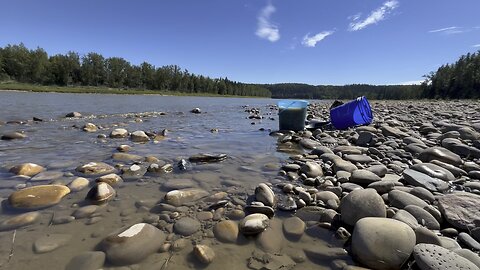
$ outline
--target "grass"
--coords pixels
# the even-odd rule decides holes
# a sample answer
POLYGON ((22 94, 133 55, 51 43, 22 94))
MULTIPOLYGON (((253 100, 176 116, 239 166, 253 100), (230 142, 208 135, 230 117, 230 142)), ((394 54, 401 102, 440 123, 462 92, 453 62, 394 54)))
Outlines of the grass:
POLYGON ((137 89, 127 89, 103 87, 85 86, 63 86, 47 85, 49 86, 35 84, 21 83, 10 81, 0 82, 0 90, 11 90, 31 92, 45 92, 68 93, 76 93, 99 94, 116 94, 139 95, 154 95, 177 96, 193 96, 216 97, 225 97, 248 98, 267 98, 269 97, 247 96, 223 95, 208 93, 191 93, 172 91, 137 89))

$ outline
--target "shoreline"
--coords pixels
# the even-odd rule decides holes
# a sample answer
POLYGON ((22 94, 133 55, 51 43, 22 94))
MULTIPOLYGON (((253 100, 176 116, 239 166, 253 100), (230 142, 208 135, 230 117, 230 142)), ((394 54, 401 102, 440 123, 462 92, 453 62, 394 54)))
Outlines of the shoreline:
POLYGON ((159 91, 140 89, 120 89, 101 87, 84 87, 80 86, 76 87, 49 86, 15 83, 0 83, 0 92, 12 91, 21 92, 48 93, 87 94, 101 94, 124 95, 145 95, 168 96, 184 96, 207 97, 239 98, 262 98, 271 99, 271 97, 251 96, 224 95, 204 93, 188 93, 169 91, 159 91))

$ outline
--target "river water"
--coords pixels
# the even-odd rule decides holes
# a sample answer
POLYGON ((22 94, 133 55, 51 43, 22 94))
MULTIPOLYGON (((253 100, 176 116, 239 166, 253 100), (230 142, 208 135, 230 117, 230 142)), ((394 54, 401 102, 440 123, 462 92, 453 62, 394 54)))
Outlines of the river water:
MULTIPOLYGON (((14 230, 0 232, 0 265, 5 269, 64 269, 71 259, 82 252, 98 250, 98 244, 107 236, 120 228, 147 220, 158 220, 151 216, 159 215, 139 206, 140 201, 161 201, 169 189, 164 186, 177 180, 187 182, 193 187, 202 188, 213 194, 224 191, 228 194, 228 199, 241 208, 241 201, 246 201, 259 183, 278 181, 278 170, 289 156, 285 151, 278 151, 276 138, 269 135, 270 131, 278 128, 278 118, 272 106, 277 101, 268 99, 118 95, 36 93, 0 91, 0 102, 0 134, 13 131, 23 131, 28 137, 22 140, 0 141, 0 199, 5 200, 13 192, 23 186, 53 183, 67 184, 78 176, 75 167, 93 161, 102 161, 112 165, 132 165, 131 161, 112 160, 112 155, 122 143, 133 147, 128 153, 144 157, 155 156, 163 163, 175 164, 181 159, 200 153, 227 154, 228 159, 220 163, 192 164, 190 169, 184 172, 176 170, 171 173, 159 176, 146 175, 139 180, 126 182, 120 187, 116 187, 117 198, 98 209, 93 218, 79 219, 66 224, 51 224, 52 217, 70 216, 84 201, 88 188, 76 193, 71 193, 64 197, 59 204, 40 210, 41 217, 32 225, 14 230), (64 175, 51 181, 32 182, 27 178, 18 177, 7 171, 11 166, 27 162, 36 163, 53 172, 60 172, 64 175), (132 142, 128 139, 109 139, 108 133, 119 126, 131 132, 138 130, 157 132, 168 129, 167 136, 163 140, 141 144, 132 142), (33 250, 32 245, 38 238, 52 234, 69 234, 70 240, 60 248, 41 254, 33 250), (99 131, 91 133, 82 131, 81 127, 88 121, 100 127, 99 131), (247 108, 258 108, 263 119, 248 119, 247 108), (68 112, 79 111, 84 116, 77 119, 64 117, 68 112), (199 107, 203 113, 193 114, 189 110, 199 107), (32 117, 42 118, 42 122, 32 122, 32 117), (105 134, 108 138, 98 138, 98 134, 105 134)), ((187 239, 185 246, 173 252, 155 253, 138 264, 125 268, 115 267, 106 262, 103 269, 168 269, 245 269, 254 252, 262 249, 255 237, 246 238, 239 244, 227 244, 217 241, 212 234, 212 228, 218 221, 208 219, 202 222, 202 230, 187 239), (199 264, 192 255, 192 243, 201 243, 212 247, 216 254, 214 261, 207 266, 199 264)), ((306 251, 320 251, 339 246, 332 232, 313 226, 300 239, 292 240, 284 239, 281 228, 278 232, 278 249, 274 253, 295 258, 297 262, 295 269, 330 269, 334 258, 305 256, 306 251)), ((201 202, 178 210, 180 216, 194 216, 200 209, 201 202)), ((3 207, 0 213, 0 222, 19 213, 3 207)), ((281 224, 283 219, 294 213, 277 213, 270 224, 281 224)), ((168 240, 173 241, 181 237, 171 233, 168 240)), ((162 229, 168 234, 171 226, 162 229)), ((298 149, 291 149, 290 153, 300 152, 298 149)), ((229 219, 224 215, 219 219, 229 219)))

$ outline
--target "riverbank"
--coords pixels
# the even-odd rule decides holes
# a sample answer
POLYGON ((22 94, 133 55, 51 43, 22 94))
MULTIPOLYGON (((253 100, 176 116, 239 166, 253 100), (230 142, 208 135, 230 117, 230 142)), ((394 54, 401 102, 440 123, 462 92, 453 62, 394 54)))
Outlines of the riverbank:
POLYGON ((269 97, 249 96, 224 95, 205 93, 188 93, 172 91, 155 90, 137 89, 124 89, 103 87, 83 86, 62 86, 48 85, 50 86, 12 82, 0 82, 0 91, 13 91, 32 92, 55 93, 66 93, 89 94, 106 94, 129 95, 149 95, 172 96, 188 96, 211 97, 250 98, 267 98, 269 97))

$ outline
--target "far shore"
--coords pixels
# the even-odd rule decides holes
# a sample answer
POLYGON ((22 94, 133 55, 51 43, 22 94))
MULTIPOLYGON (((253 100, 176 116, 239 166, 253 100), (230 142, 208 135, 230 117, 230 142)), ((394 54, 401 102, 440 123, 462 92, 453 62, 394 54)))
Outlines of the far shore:
POLYGON ((268 98, 270 97, 248 96, 228 95, 224 95, 205 93, 191 93, 171 91, 160 91, 141 89, 126 89, 102 87, 71 86, 49 86, 21 83, 0 83, 0 92, 10 91, 25 92, 50 93, 62 93, 85 94, 104 94, 127 95, 146 95, 169 96, 187 96, 210 97, 244 98, 268 98))

